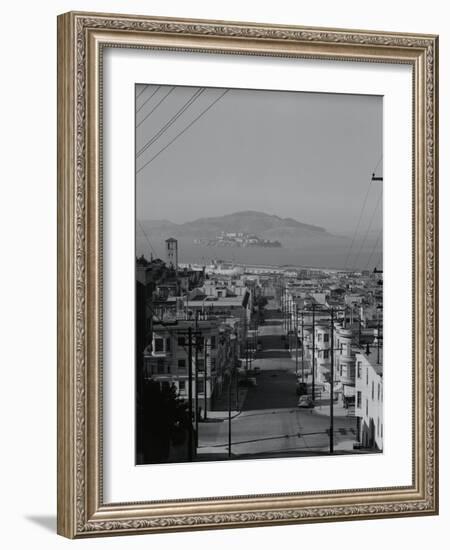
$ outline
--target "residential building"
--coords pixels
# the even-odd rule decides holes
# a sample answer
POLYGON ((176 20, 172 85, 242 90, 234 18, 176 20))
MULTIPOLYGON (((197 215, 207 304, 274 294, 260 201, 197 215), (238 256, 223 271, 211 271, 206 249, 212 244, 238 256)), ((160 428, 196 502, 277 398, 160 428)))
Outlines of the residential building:
POLYGON ((355 326, 345 321, 335 323, 334 333, 335 367, 335 380, 339 381, 338 398, 345 404, 353 404, 355 397, 355 354, 357 347, 357 342, 354 340, 357 334, 355 326))
POLYGON ((228 371, 237 365, 236 351, 234 341, 236 337, 230 327, 225 326, 219 321, 206 320, 192 321, 181 320, 168 323, 158 323, 154 322, 152 344, 145 349, 144 356, 144 375, 146 379, 151 379, 162 384, 174 385, 180 397, 187 400, 189 396, 189 361, 192 357, 192 395, 198 402, 203 411, 210 409, 215 396, 221 392, 224 378, 228 371))
POLYGON ((376 340, 373 347, 368 346, 365 353, 361 351, 356 353, 356 393, 355 414, 358 420, 358 440, 363 448, 377 449, 381 451, 383 448, 383 376, 382 349, 380 346, 380 342, 376 340))

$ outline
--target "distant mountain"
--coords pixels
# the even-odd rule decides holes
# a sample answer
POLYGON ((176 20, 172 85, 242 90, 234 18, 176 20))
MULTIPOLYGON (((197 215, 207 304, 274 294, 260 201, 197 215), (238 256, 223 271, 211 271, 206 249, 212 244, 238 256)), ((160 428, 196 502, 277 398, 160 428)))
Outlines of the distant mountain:
MULTIPOLYGON (((273 264, 306 262, 305 258, 323 258, 326 265, 330 265, 330 253, 339 258, 348 248, 348 238, 331 234, 322 227, 301 222, 292 218, 282 218, 275 215, 254 211, 243 211, 222 216, 203 218, 181 224, 172 223, 168 220, 140 220, 136 229, 137 233, 136 238, 137 253, 149 253, 149 243, 150 241, 153 253, 164 257, 164 241, 171 236, 179 241, 180 258, 189 262, 201 261, 205 257, 211 258, 218 257, 224 259, 246 261, 257 263, 273 264), (233 246, 214 246, 206 244, 217 239, 222 232, 229 233, 241 233, 253 235, 268 241, 281 243, 281 247, 271 247, 237 248, 233 246)), ((308 262, 313 265, 318 263, 315 259, 308 262)))
POLYGON ((155 229, 153 228, 160 229, 169 229, 178 227, 178 225, 168 220, 162 219, 164 220, 146 220, 140 223, 144 223, 146 229, 155 229))
POLYGON ((181 224, 176 224, 166 220, 144 220, 140 222, 146 232, 150 231, 155 238, 166 238, 170 236, 177 238, 202 239, 212 239, 224 232, 240 232, 250 234, 255 234, 263 238, 274 240, 284 240, 301 239, 316 236, 330 236, 323 227, 310 224, 303 223, 292 218, 282 218, 278 216, 256 211, 243 211, 216 217, 202 218, 181 224))
POLYGON ((183 224, 184 229, 194 231, 213 230, 217 232, 240 232, 252 234, 261 234, 266 231, 275 229, 288 227, 300 229, 305 231, 320 232, 325 232, 325 228, 309 224, 302 223, 291 218, 282 218, 278 216, 255 211, 243 211, 218 217, 202 218, 183 224))

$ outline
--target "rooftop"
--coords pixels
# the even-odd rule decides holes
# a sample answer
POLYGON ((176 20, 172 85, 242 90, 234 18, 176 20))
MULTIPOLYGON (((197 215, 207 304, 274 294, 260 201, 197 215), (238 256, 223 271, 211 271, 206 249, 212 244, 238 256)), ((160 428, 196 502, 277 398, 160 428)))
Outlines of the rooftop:
POLYGON ((167 331, 186 331, 190 328, 194 330, 197 328, 199 330, 205 330, 213 328, 217 328, 223 323, 215 320, 197 320, 199 321, 194 320, 182 320, 168 321, 163 323, 157 322, 153 324, 153 328, 155 332, 164 330, 167 331))

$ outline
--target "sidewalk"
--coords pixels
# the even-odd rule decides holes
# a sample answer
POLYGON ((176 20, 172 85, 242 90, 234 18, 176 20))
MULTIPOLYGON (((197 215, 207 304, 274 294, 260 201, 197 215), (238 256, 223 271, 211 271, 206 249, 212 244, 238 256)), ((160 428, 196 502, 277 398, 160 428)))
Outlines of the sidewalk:
MULTIPOLYGON (((229 411, 227 410, 225 411, 208 411, 207 416, 207 420, 201 422, 204 423, 221 421, 225 421, 228 420, 229 416, 229 411)), ((231 412, 231 418, 233 419, 239 415, 242 411, 240 410, 232 409, 231 412)))
MULTIPOLYGON (((330 416, 330 395, 329 391, 323 390, 323 383, 315 383, 315 408, 313 410, 315 414, 326 416, 330 416)), ((355 406, 344 407, 341 401, 336 401, 336 393, 333 408, 333 416, 336 417, 355 418, 355 406)), ((308 386, 308 394, 311 395, 312 391, 312 374, 310 373, 304 378, 308 386)))
MULTIPOLYGON (((317 414, 326 416, 330 416, 330 397, 329 392, 320 392, 320 398, 315 401, 316 407, 312 410, 317 414)), ((354 407, 344 407, 342 403, 335 400, 333 407, 333 417, 339 417, 354 418, 355 414, 354 407)))

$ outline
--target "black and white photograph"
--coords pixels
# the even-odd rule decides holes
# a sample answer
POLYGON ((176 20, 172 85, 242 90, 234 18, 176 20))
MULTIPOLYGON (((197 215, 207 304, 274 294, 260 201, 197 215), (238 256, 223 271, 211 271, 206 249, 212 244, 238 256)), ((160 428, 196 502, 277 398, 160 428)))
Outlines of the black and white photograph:
POLYGON ((135 85, 135 419, 135 461, 137 465, 208 461, 378 453, 383 452, 383 404, 383 100, 382 96, 270 90, 197 87, 141 83, 135 85))

